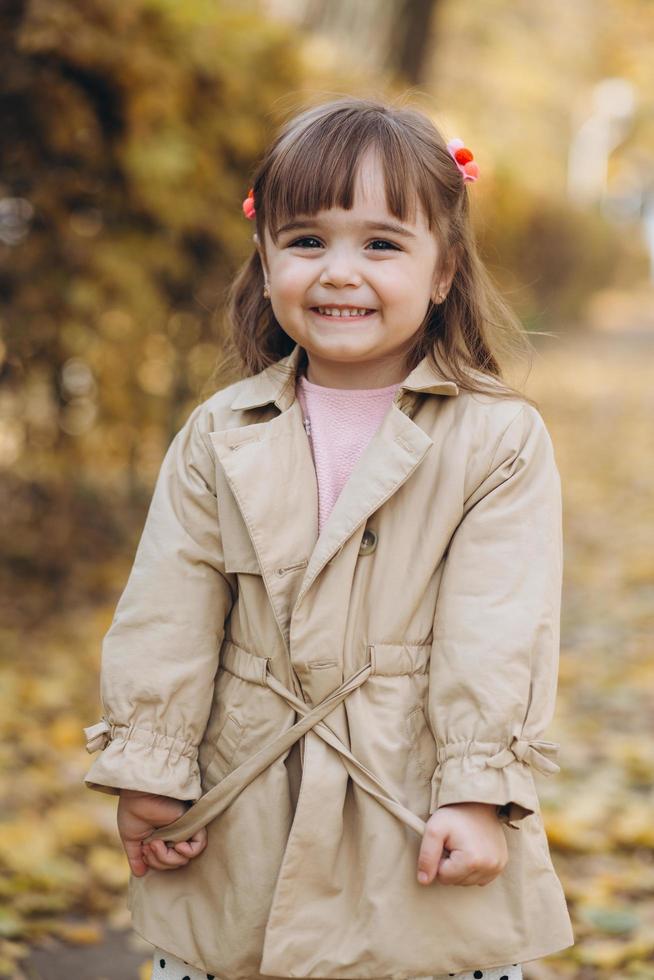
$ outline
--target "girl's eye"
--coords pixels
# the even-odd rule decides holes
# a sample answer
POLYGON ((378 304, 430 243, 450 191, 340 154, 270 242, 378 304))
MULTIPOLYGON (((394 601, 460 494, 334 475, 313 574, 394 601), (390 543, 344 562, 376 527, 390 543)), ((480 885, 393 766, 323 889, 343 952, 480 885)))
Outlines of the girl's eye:
MULTIPOLYGON (((386 246, 393 250, 398 250, 398 247, 394 244, 388 241, 384 240, 376 240, 370 243, 372 245, 380 244, 378 245, 386 246)), ((378 248, 373 250, 379 250, 378 248)), ((385 248, 381 250, 386 250, 385 248)))
MULTIPOLYGON (((292 242, 289 247, 315 247, 313 246, 306 246, 305 243, 310 242, 321 244, 319 240, 313 236, 306 236, 292 242)), ((371 245, 381 245, 382 249, 374 248, 375 251, 379 250, 384 251, 389 249, 394 250, 399 250, 395 244, 385 240, 375 240, 369 243, 371 245)))
POLYGON ((316 242, 320 243, 317 238, 311 236, 307 236, 296 240, 291 243, 289 247, 303 247, 302 243, 311 242, 316 242))

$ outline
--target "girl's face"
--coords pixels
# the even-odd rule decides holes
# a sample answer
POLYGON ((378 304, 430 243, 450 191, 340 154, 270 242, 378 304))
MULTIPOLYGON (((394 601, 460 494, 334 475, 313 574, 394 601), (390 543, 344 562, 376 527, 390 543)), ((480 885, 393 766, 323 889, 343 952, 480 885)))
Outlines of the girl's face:
POLYGON ((353 207, 349 210, 335 207, 310 216, 296 216, 292 223, 280 226, 277 246, 265 229, 265 256, 255 235, 270 291, 270 299, 275 317, 286 333, 307 351, 309 360, 308 379, 314 383, 337 387, 381 387, 401 381, 407 376, 403 358, 427 312, 429 301, 449 289, 454 270, 441 270, 441 258, 435 236, 430 232, 422 208, 418 208, 415 222, 399 222, 386 208, 383 174, 375 155, 369 152, 362 161, 357 177, 353 207))

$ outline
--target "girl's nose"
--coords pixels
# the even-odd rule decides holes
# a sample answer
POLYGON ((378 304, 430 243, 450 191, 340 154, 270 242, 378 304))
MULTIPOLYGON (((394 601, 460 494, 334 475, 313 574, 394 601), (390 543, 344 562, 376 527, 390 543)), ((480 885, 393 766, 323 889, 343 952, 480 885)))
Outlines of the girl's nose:
POLYGON ((347 253, 343 252, 338 254, 334 254, 325 257, 324 266, 319 279, 320 285, 331 285, 340 288, 347 286, 357 286, 361 284, 361 278, 360 274, 356 272, 354 263, 351 257, 347 253))

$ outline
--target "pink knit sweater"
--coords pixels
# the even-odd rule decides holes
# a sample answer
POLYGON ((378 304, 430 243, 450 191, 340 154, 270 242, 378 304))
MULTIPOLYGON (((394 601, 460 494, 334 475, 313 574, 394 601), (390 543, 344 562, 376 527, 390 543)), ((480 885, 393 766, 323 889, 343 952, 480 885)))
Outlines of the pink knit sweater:
POLYGON ((379 427, 399 387, 399 383, 382 388, 366 389, 352 389, 332 388, 310 383, 302 373, 297 379, 296 392, 302 408, 306 427, 309 433, 318 484, 319 510, 319 533, 323 527, 356 462, 379 427))

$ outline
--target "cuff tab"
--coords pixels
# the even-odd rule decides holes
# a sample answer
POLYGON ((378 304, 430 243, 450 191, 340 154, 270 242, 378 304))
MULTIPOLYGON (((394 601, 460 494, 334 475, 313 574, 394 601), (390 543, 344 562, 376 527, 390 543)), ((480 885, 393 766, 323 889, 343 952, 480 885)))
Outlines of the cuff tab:
POLYGON ((110 740, 111 727, 104 717, 101 721, 91 726, 83 728, 86 739, 86 751, 91 754, 100 749, 104 749, 110 740))
POLYGON ((486 760, 486 764, 494 768, 501 768, 509 764, 517 759, 529 765, 546 775, 560 772, 560 767, 553 759, 558 754, 559 744, 550 741, 521 739, 514 736, 510 746, 497 753, 486 760))

